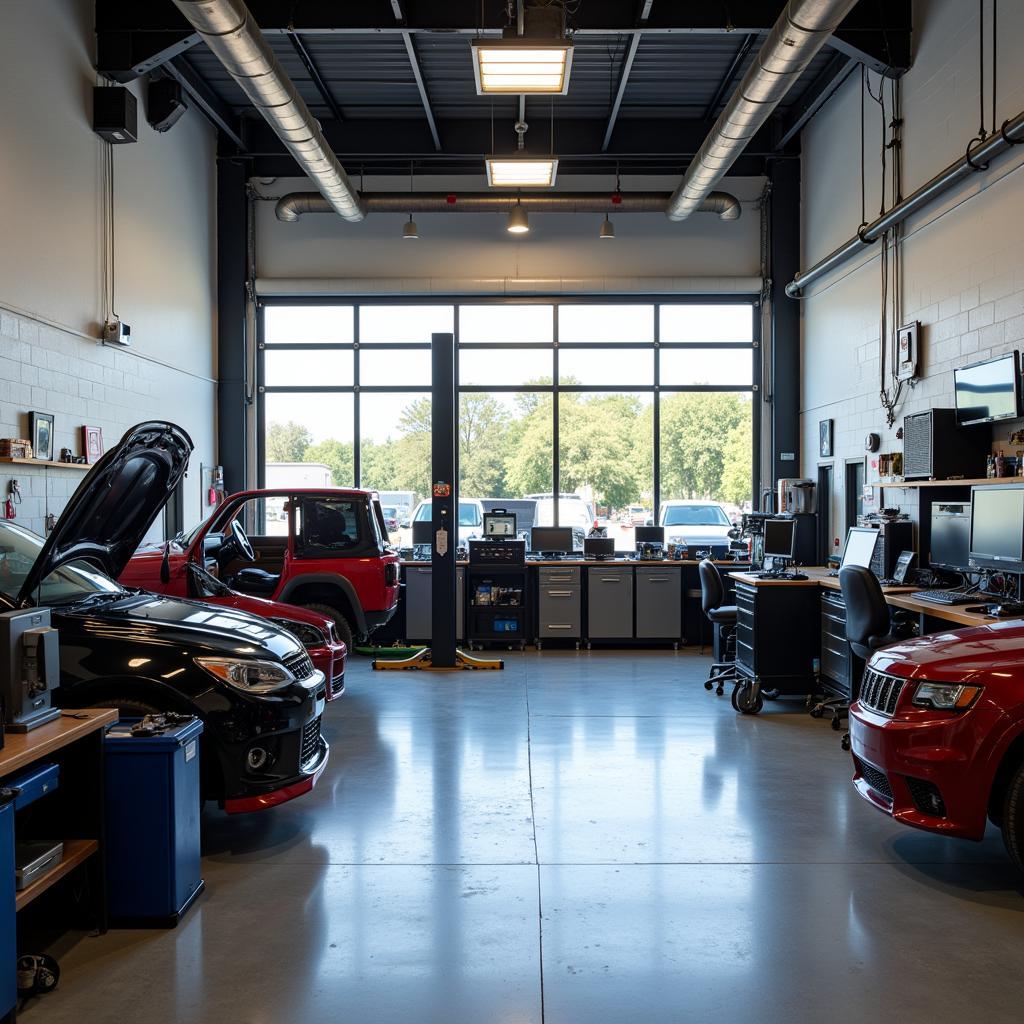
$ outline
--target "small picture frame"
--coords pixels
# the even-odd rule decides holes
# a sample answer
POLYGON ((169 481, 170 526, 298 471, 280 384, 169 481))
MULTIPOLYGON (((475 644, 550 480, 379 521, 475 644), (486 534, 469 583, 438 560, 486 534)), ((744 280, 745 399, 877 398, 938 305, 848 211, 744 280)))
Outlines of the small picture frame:
POLYGON ((833 422, 832 418, 819 421, 819 454, 821 458, 831 458, 833 455, 833 422))
POLYGON ((54 415, 32 411, 29 414, 29 430, 33 451, 34 458, 43 461, 54 461, 54 415))
POLYGON ((102 434, 102 430, 99 426, 82 426, 82 451, 87 464, 92 464, 98 461, 104 452, 102 434))

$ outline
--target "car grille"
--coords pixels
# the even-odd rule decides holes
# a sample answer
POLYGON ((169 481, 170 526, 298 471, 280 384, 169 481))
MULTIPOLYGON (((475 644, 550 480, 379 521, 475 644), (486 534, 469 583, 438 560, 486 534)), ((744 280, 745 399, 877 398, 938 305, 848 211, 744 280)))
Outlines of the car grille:
POLYGON ((331 691, 332 697, 337 695, 344 690, 344 671, 340 671, 336 673, 331 681, 331 691))
POLYGON ((297 680, 303 680, 313 675, 315 670, 312 661, 307 653, 301 652, 288 657, 284 659, 284 664, 297 680))
POLYGON ((891 803, 893 799, 891 787, 887 776, 882 772, 858 758, 854 758, 860 773, 869 785, 873 789, 891 803))
POLYGON ((304 766, 309 762, 315 759, 319 751, 319 745, 321 733, 321 719, 318 717, 303 727, 300 751, 300 766, 304 766))
POLYGON ((859 696, 859 700, 862 705, 881 714, 891 717, 894 713, 904 681, 900 679, 877 672, 866 668, 862 681, 859 696))

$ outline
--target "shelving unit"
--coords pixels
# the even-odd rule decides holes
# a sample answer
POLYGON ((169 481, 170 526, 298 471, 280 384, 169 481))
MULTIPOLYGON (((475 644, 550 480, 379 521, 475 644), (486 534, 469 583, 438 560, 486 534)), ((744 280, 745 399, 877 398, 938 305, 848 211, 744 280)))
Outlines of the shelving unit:
POLYGON ((28 886, 16 894, 16 910, 20 911, 90 857, 99 851, 99 842, 94 839, 70 839, 65 841, 62 861, 28 886))
POLYGON ((911 489, 931 487, 963 487, 979 485, 994 485, 1012 483, 1024 483, 1024 477, 1018 476, 1013 477, 957 479, 941 480, 924 480, 893 482, 880 481, 877 485, 882 488, 890 488, 911 489))
POLYGON ((8 457, 0 457, 0 463, 7 464, 11 464, 24 465, 32 467, 49 467, 74 470, 84 472, 86 472, 92 468, 91 464, 68 463, 57 460, 44 460, 32 458, 8 457))

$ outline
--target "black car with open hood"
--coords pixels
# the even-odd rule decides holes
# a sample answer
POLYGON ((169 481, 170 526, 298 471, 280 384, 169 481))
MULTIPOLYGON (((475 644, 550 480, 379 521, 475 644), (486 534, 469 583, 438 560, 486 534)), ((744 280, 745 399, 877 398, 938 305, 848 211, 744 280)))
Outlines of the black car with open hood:
POLYGON ((46 605, 60 636, 61 680, 56 699, 64 707, 113 706, 129 716, 167 710, 198 715, 204 720, 203 751, 204 796, 219 801, 229 811, 255 810, 282 802, 310 789, 326 764, 329 749, 319 733, 326 691, 324 678, 292 634, 268 620, 239 611, 122 588, 115 580, 184 476, 193 447, 189 434, 174 424, 155 421, 134 426, 87 474, 46 540, 12 522, 0 520, 0 606, 10 609, 46 605))

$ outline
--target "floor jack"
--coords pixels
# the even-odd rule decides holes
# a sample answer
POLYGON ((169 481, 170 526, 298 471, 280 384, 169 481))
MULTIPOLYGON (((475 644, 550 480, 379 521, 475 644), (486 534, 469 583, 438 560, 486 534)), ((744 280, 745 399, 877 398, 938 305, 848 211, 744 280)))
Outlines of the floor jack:
POLYGON ((455 666, 434 666, 432 662, 432 652, 428 646, 408 657, 399 659, 373 659, 372 669, 376 671, 422 670, 429 671, 450 671, 454 669, 477 670, 503 670, 504 662, 500 659, 491 659, 476 657, 457 649, 455 653, 455 666))

